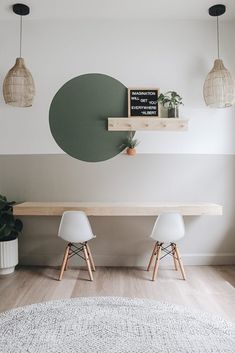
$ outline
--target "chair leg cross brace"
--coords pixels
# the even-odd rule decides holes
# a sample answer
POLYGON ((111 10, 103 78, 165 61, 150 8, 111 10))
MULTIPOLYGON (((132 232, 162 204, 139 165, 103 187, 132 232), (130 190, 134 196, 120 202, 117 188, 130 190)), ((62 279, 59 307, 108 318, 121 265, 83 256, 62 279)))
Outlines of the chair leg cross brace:
POLYGON ((65 250, 64 256, 59 277, 59 280, 61 280, 63 276, 64 271, 66 271, 68 266, 68 263, 69 259, 75 255, 77 255, 86 261, 87 266, 89 275, 91 281, 93 281, 93 277, 92 270, 95 271, 95 267, 93 258, 89 247, 86 241, 85 243, 80 243, 79 247, 71 243, 68 244, 65 250))
POLYGON ((183 279, 186 280, 186 277, 183 265, 177 245, 175 243, 171 243, 170 245, 164 247, 163 244, 164 243, 156 242, 153 249, 147 269, 147 271, 149 271, 155 256, 154 270, 153 268, 152 282, 156 279, 160 261, 162 259, 168 255, 172 255, 174 262, 175 270, 178 270, 178 264, 180 269, 183 279), (162 251, 166 253, 162 257, 161 254, 162 251))

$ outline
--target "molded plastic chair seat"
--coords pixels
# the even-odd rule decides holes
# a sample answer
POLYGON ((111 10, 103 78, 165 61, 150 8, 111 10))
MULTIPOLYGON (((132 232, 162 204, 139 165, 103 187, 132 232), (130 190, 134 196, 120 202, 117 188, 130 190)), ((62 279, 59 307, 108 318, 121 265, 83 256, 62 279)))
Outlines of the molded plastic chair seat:
POLYGON ((160 215, 159 215, 154 225, 153 230, 150 237, 156 241, 150 259, 147 269, 148 272, 155 257, 155 261, 152 279, 154 281, 156 278, 162 251, 166 253, 166 255, 163 255, 162 258, 170 254, 173 258, 176 271, 178 269, 177 265, 179 265, 182 275, 183 279, 186 279, 185 273, 182 261, 180 257, 179 250, 176 244, 177 241, 181 239, 185 236, 185 228, 183 218, 181 214, 175 213, 165 213, 160 215), (171 243, 165 247, 164 243, 171 243))
POLYGON ((59 278, 61 281, 65 269, 67 269, 69 257, 70 258, 75 255, 82 257, 86 261, 90 277, 90 280, 93 280, 92 270, 95 271, 95 267, 92 255, 89 247, 87 242, 95 237, 92 231, 90 223, 86 214, 82 211, 67 211, 63 213, 60 224, 58 234, 59 237, 69 242, 66 248, 59 278), (75 245, 74 243, 79 243, 79 245, 75 245), (82 252, 84 255, 79 254, 82 252))
POLYGON ((86 241, 88 241, 94 238, 95 238, 95 236, 92 231, 88 218, 84 212, 82 211, 67 211, 63 213, 58 233, 58 236, 67 241, 74 243, 82 243, 86 241))
POLYGON ((182 215, 181 215, 177 213, 165 213, 160 215, 159 216, 154 225, 152 233, 150 237, 157 241, 165 243, 170 242, 175 242, 179 240, 184 237, 185 233, 185 228, 183 219, 182 215))

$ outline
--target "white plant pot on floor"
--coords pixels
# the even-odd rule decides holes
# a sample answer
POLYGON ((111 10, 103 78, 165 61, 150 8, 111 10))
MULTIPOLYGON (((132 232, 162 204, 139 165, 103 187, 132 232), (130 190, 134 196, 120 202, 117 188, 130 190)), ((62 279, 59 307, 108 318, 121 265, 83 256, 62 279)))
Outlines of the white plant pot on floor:
POLYGON ((9 274, 14 272, 15 268, 15 267, 18 263, 18 239, 14 239, 14 240, 0 242, 0 275, 4 275, 9 274))

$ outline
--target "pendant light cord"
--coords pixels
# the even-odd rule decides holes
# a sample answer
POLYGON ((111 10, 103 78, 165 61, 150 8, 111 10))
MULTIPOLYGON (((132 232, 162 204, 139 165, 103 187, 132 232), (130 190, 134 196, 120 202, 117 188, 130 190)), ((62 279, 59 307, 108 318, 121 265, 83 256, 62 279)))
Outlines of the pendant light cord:
POLYGON ((20 16, 20 57, 21 59, 22 47, 22 16, 20 16))
POLYGON ((219 45, 220 44, 219 37, 219 24, 218 15, 217 17, 217 46, 218 60, 220 58, 220 54, 219 45))

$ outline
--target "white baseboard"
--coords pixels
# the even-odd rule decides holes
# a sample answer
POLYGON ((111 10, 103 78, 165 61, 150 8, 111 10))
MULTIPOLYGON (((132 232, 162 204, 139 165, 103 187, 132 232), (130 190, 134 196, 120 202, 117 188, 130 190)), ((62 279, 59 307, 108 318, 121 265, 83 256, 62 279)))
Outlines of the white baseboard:
MULTIPOLYGON (((182 254, 182 258, 184 265, 199 265, 197 266, 206 265, 235 265, 235 253, 222 253, 218 254, 208 253, 206 254, 182 254)), ((94 256, 95 262, 97 266, 112 266, 135 267, 145 267, 148 263, 149 258, 144 256, 138 256, 106 255, 98 255, 94 256)), ((20 264, 23 265, 52 266, 60 266, 62 260, 62 256, 57 254, 36 254, 33 256, 25 256, 22 258, 20 258, 20 264)), ((172 265, 172 258, 169 256, 162 260, 160 266, 163 267, 167 266, 172 265)), ((84 262, 80 259, 74 257, 71 261, 71 266, 79 266, 84 265, 84 262)))
POLYGON ((185 265, 235 265, 235 253, 220 253, 218 254, 208 253, 206 254, 188 254, 182 255, 182 258, 185 265))

